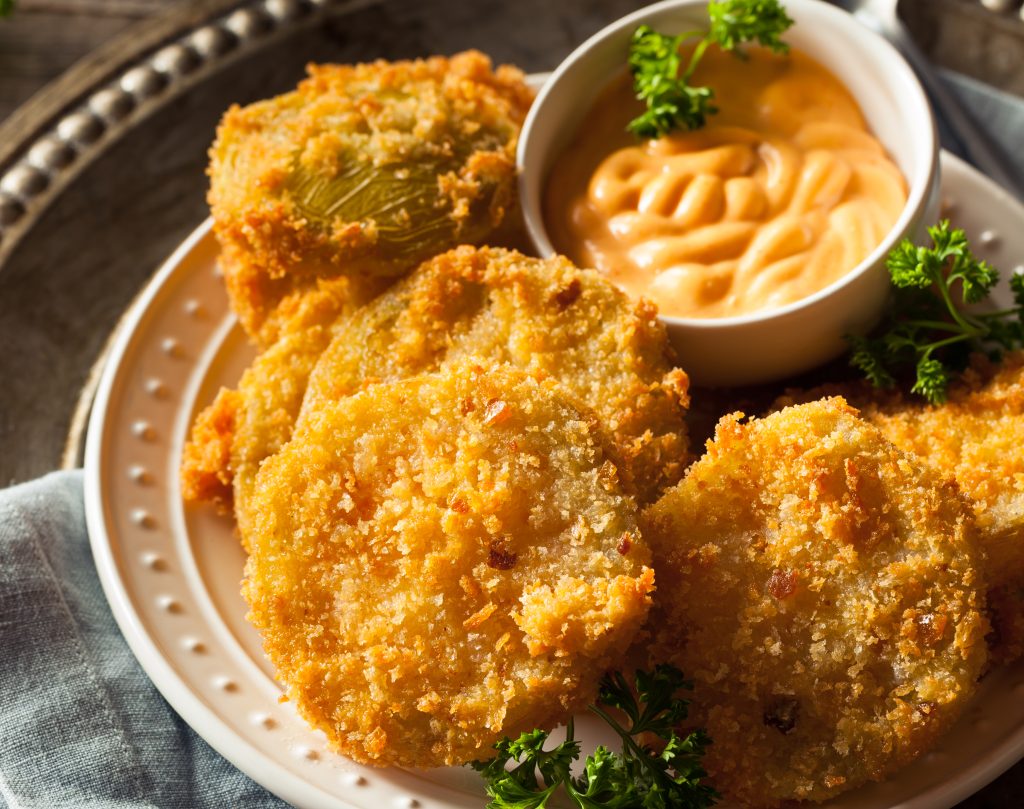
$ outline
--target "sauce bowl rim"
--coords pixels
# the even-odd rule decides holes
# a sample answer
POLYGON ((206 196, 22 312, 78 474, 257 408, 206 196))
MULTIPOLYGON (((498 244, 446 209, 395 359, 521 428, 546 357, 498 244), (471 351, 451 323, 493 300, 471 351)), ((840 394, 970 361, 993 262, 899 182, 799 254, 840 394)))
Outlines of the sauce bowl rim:
MULTIPOLYGON (((925 92, 913 70, 896 48, 881 36, 854 19, 852 15, 821 0, 783 0, 784 8, 800 17, 817 15, 858 42, 865 50, 874 50, 877 57, 885 60, 888 83, 900 87, 905 106, 905 117, 922 121, 918 131, 907 135, 916 149, 930 156, 927 167, 910 183, 906 175, 908 195, 899 217, 872 252, 826 287, 783 306, 758 310, 747 314, 722 317, 696 318, 657 314, 666 325, 708 331, 756 324, 802 312, 850 285, 877 265, 901 238, 908 235, 914 220, 923 213, 939 172, 939 150, 936 124, 925 92)), ((664 0, 634 11, 602 28, 572 51, 547 77, 525 119, 517 146, 518 185, 526 229, 535 247, 546 257, 558 254, 548 236, 541 203, 535 205, 531 203, 530 183, 544 184, 550 171, 550 165, 541 177, 530 177, 524 169, 533 134, 541 115, 546 114, 545 103, 562 78, 588 56, 595 47, 665 12, 679 8, 697 8, 708 5, 706 0, 664 0)))

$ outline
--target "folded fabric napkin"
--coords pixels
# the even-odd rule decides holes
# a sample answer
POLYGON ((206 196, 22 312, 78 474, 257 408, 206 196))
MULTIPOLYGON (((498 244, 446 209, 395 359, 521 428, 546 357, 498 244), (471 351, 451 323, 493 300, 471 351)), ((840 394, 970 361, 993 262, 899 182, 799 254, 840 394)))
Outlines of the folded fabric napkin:
MULTIPOLYGON (((102 592, 88 544, 84 515, 81 471, 54 473, 34 482, 0 491, 0 807, 62 809, 195 809, 233 807, 252 809, 286 806, 219 756, 171 709, 145 675, 120 634, 102 592)), ((968 79, 947 73, 951 86, 1008 153, 1024 161, 1024 101, 968 79)))
POLYGON ((101 590, 86 533, 83 498, 83 473, 78 470, 53 473, 33 482, 0 491, 0 805, 15 809, 224 809, 228 807, 267 809, 286 806, 215 752, 172 710, 143 672, 120 633, 101 590))
MULTIPOLYGON (((961 102, 983 126, 984 131, 994 140, 1008 159, 1014 162, 1024 172, 1024 100, 1014 95, 1002 92, 974 79, 949 71, 942 70, 942 77, 961 102)), ((950 143, 940 127, 940 135, 944 148, 955 151, 950 143)))

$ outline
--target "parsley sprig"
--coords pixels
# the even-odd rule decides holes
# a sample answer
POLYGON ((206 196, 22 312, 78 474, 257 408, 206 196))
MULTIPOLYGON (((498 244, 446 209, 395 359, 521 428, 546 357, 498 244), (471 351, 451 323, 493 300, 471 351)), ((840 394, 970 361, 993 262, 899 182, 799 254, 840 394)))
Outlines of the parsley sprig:
POLYGON ((646 25, 638 27, 632 37, 628 62, 634 81, 634 90, 638 99, 645 102, 647 110, 628 124, 628 131, 642 138, 654 138, 666 135, 676 129, 697 129, 704 126, 708 115, 716 113, 713 88, 703 86, 692 87, 689 82, 707 48, 714 43, 740 57, 745 55, 741 46, 754 41, 778 53, 788 52, 788 46, 780 40, 780 35, 793 24, 778 0, 714 0, 708 4, 709 28, 670 36, 658 33, 646 25), (685 42, 696 37, 701 37, 683 71, 680 50, 685 42))
POLYGON ((583 773, 575 778, 570 767, 581 756, 580 743, 574 737, 573 721, 568 722, 565 740, 550 750, 543 749, 550 735, 547 731, 533 730, 514 740, 507 738, 495 744, 496 758, 471 765, 483 775, 490 801, 486 809, 542 809, 561 787, 579 809, 703 809, 714 804, 718 794, 701 780, 707 775, 699 762, 710 740, 702 729, 680 738, 674 729, 687 717, 689 701, 680 697, 678 692, 692 688, 679 670, 669 665, 658 665, 653 672, 636 671, 635 691, 619 672, 604 676, 597 703, 588 709, 609 724, 623 742, 621 754, 600 745, 586 760, 583 773), (642 742, 643 734, 651 734, 660 740, 657 749, 642 742), (628 721, 623 725, 608 709, 620 711, 628 721))
POLYGON ((0 18, 6 17, 12 13, 14 9, 14 4, 15 0, 0 0, 0 18))
POLYGON ((906 239, 888 254, 887 265, 894 288, 893 301, 886 319, 878 333, 871 337, 847 337, 853 349, 850 362, 877 387, 892 387, 902 372, 913 368, 915 379, 910 390, 935 405, 946 400, 949 381, 964 368, 972 352, 987 350, 993 354, 1024 346, 1024 276, 1015 273, 1009 281, 1015 304, 1013 308, 979 313, 967 308, 986 299, 999 280, 998 270, 972 254, 965 233, 945 220, 928 230, 932 247, 916 246, 906 239))

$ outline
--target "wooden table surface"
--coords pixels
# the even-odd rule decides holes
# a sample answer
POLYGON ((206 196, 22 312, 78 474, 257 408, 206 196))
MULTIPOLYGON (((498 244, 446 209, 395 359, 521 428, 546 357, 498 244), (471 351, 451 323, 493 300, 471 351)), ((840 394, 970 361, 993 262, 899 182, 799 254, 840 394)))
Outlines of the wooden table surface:
MULTIPOLYGON (((61 74, 81 57, 120 34, 133 24, 152 15, 172 11, 174 6, 187 5, 191 0, 17 0, 16 11, 10 18, 0 21, 0 121, 47 83, 61 74)), ((900 3, 901 12, 925 49, 942 63, 1024 96, 1024 48, 1014 47, 1015 31, 1024 27, 1016 12, 995 16, 983 10, 978 0, 906 0, 900 3), (984 37, 977 34, 983 26, 988 28, 984 37), (937 14, 936 8, 943 8, 944 14, 937 14)), ((1014 0, 999 0, 1006 5, 1020 5, 1014 0)))
MULTIPOLYGON (((82 56, 126 31, 132 24, 154 14, 173 12, 175 6, 187 5, 192 0, 18 0, 13 15, 0 21, 0 122, 44 85, 67 70, 82 56)), ((982 9, 979 0, 903 0, 899 8, 915 36, 938 62, 981 79, 1024 96, 1024 48, 1019 45, 1024 24, 1014 11, 995 16, 982 9)), ((1005 0, 1007 5, 1018 5, 1012 0, 1005 0)))
POLYGON ((13 15, 0 21, 0 122, 47 83, 61 74, 80 58, 121 33, 135 22, 188 0, 16 0, 17 4, 13 15))

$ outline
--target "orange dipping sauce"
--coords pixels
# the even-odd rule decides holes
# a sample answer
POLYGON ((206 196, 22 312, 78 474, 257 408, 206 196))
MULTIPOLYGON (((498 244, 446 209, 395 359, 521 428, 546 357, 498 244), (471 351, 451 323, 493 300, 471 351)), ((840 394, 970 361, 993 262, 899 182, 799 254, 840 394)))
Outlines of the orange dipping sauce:
POLYGON ((595 267, 628 293, 653 299, 663 315, 698 318, 738 316, 793 303, 832 284, 864 260, 894 226, 907 201, 907 188, 902 174, 868 130, 858 106, 844 86, 820 64, 797 51, 781 57, 761 48, 750 48, 746 61, 712 47, 704 54, 691 84, 712 86, 718 111, 702 129, 643 142, 625 131, 626 123, 644 109, 633 96, 631 76, 624 74, 599 96, 573 141, 552 168, 544 193, 544 218, 553 246, 581 266, 595 267))

